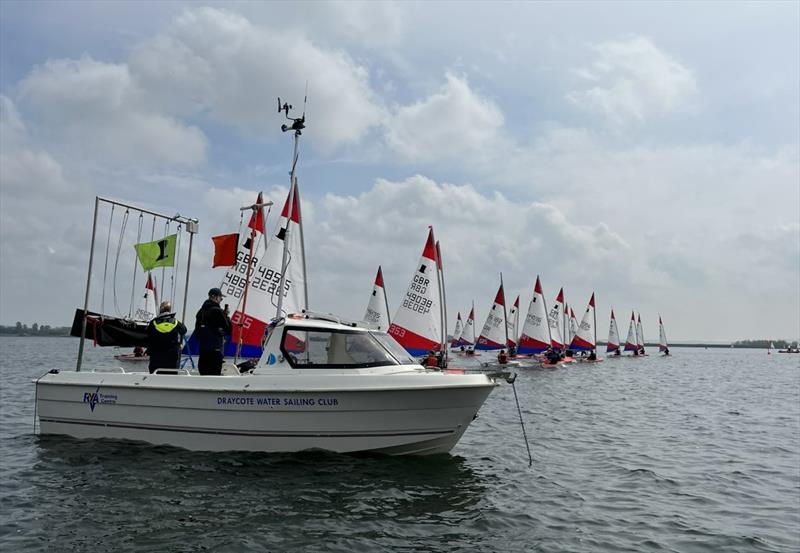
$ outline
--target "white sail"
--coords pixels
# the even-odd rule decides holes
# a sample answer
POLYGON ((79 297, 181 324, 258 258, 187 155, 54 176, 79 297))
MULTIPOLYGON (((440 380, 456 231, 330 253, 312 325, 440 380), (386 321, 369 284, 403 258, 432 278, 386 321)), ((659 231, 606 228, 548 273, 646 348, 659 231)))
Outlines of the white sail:
MULTIPOLYGON (((576 350, 589 351, 595 349, 595 332, 594 328, 595 314, 595 296, 593 292, 586 310, 581 321, 580 325, 577 326, 575 334, 570 344, 570 349, 576 350)), ((571 312, 571 319, 574 319, 574 312, 571 312)))
POLYGON ((513 306, 509 311, 507 317, 507 336, 508 334, 507 346, 512 347, 510 346, 518 347, 519 313, 519 306, 520 296, 517 296, 513 306))
POLYGON ((663 352, 668 348, 668 344, 666 335, 663 323, 660 314, 659 316, 659 350, 663 352))
POLYGON ((134 314, 134 320, 148 322, 157 316, 157 305, 156 288, 152 276, 148 271, 148 276, 145 287, 144 293, 134 314))
POLYGON ((458 345, 470 346, 476 344, 475 323, 474 306, 473 306, 467 319, 464 324, 464 327, 460 337, 459 343, 458 345))
POLYGON ((639 348, 636 337, 636 325, 635 316, 633 312, 632 313, 628 331, 624 348, 624 351, 638 351, 639 348))
POLYGON ((641 321, 641 316, 639 313, 638 318, 636 325, 636 342, 640 349, 644 349, 644 342, 643 329, 641 321))
POLYGON ((288 196, 283 208, 276 233, 269 238, 264 252, 259 246, 262 240, 263 224, 258 216, 251 217, 248 239, 241 244, 237 256, 237 265, 227 272, 221 288, 227 298, 236 302, 236 307, 231 319, 233 323, 232 343, 237 344, 241 333, 241 343, 259 348, 269 321, 276 317, 283 260, 284 238, 288 232, 289 237, 286 272, 281 310, 281 316, 291 313, 299 313, 306 309, 306 281, 299 191, 295 184, 292 206, 292 217, 288 218, 289 204, 288 196), (251 250, 253 259, 251 264, 249 285, 246 284, 247 267, 251 250), (247 297, 245 305, 245 290, 247 297))
POLYGON ((439 348, 442 335, 439 289, 439 281, 434 241, 433 230, 430 229, 426 244, 404 298, 395 315, 388 331, 411 355, 420 356, 439 348))
POLYGON ((551 339, 550 330, 543 292, 539 277, 537 276, 533 295, 523 326, 518 351, 526 354, 541 353, 551 346, 551 339))
POLYGON ((578 326, 577 320, 574 311, 571 306, 568 307, 569 317, 569 338, 568 343, 571 344, 577 334, 578 326))
POLYGON ((363 320, 369 327, 377 330, 386 331, 390 324, 387 299, 383 280, 381 267, 379 265, 378 270, 374 283, 373 288, 363 320))
POLYGON ((493 305, 488 314, 482 330, 477 342, 476 349, 487 350, 501 349, 506 347, 506 328, 504 298, 503 285, 501 284, 496 295, 493 305))
POLYGON ((456 322, 455 328, 453 333, 451 341, 451 345, 455 347, 455 346, 459 345, 464 328, 461 317, 460 312, 458 312, 456 322))
POLYGON ((611 311, 611 316, 609 328, 609 332, 607 346, 607 352, 611 352, 618 351, 620 347, 619 334, 617 324, 614 313, 613 308, 611 311))
POLYGON ((559 349, 564 348, 564 298, 563 287, 559 293, 548 315, 548 319, 550 328, 551 340, 552 347, 559 349))

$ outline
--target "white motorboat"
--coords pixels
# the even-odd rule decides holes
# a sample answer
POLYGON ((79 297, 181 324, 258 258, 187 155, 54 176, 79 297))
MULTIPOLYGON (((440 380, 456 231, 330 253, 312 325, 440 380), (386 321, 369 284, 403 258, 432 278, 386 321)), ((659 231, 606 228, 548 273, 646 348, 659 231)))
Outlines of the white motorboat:
MULTIPOLYGON (((444 453, 452 450, 496 384, 485 374, 455 374, 424 369, 389 334, 307 311, 305 266, 295 170, 298 154, 298 141, 306 116, 281 129, 294 131, 294 153, 290 189, 274 244, 263 255, 255 249, 260 218, 263 200, 241 210, 252 209, 250 240, 240 247, 235 267, 226 272, 226 294, 242 301, 234 313, 234 331, 227 345, 234 345, 237 358, 243 346, 263 348, 257 365, 243 374, 233 362, 225 365, 221 376, 196 375, 182 369, 158 369, 153 373, 81 370, 88 320, 92 320, 92 338, 101 345, 134 345, 142 339, 129 321, 100 316, 90 319, 88 310, 98 211, 101 203, 111 205, 110 229, 116 207, 125 213, 120 241, 129 212, 148 214, 165 222, 165 234, 171 223, 190 235, 182 320, 186 320, 186 302, 193 235, 197 232, 197 220, 176 215, 171 217, 97 197, 84 307, 76 316, 73 334, 81 338, 76 371, 52 371, 36 380, 36 406, 42 434, 59 434, 82 438, 126 439, 186 448, 190 450, 288 452, 317 449, 345 452, 369 451, 395 455, 444 453), (265 310, 277 300, 276 316, 268 325, 265 310)), ((156 266, 173 266, 178 255, 181 231, 169 237, 136 246, 151 254, 156 266)), ((279 110, 288 114, 291 107, 285 103, 279 110)))
POLYGON ((449 374, 420 367, 388 334, 312 315, 284 318, 270 329, 261 359, 253 370, 241 375, 229 365, 225 376, 198 376, 182 370, 159 370, 154 374, 125 372, 53 371, 37 380, 37 405, 41 434, 63 434, 79 438, 106 438, 135 440, 196 450, 235 450, 283 452, 319 449, 341 452, 368 451, 395 455, 444 453, 450 451, 466 430, 496 383, 484 374, 449 374))

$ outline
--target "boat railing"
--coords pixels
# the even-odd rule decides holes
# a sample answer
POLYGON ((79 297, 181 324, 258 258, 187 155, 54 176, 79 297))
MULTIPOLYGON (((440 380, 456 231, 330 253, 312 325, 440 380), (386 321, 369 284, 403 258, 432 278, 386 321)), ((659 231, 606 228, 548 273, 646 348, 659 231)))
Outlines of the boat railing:
POLYGON ((89 372, 116 372, 124 374, 127 374, 127 371, 122 367, 102 367, 100 368, 95 368, 90 370, 89 372))
POLYGON ((305 318, 309 319, 322 320, 353 327, 360 326, 360 323, 351 320, 345 319, 329 313, 322 313, 305 310, 303 310, 302 314, 305 318))
POLYGON ((190 374, 187 369, 179 368, 160 368, 155 370, 153 374, 176 375, 188 375, 190 374))

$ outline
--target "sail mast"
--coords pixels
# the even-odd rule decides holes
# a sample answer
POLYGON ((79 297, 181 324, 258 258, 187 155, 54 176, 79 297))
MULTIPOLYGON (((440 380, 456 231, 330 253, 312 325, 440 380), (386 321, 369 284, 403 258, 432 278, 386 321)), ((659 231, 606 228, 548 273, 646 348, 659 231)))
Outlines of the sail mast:
POLYGON ((441 350, 443 351, 445 367, 447 364, 448 359, 447 336, 447 324, 446 301, 445 285, 444 276, 443 263, 440 246, 438 241, 436 241, 435 245, 437 260, 437 271, 439 280, 440 296, 440 301, 441 303, 440 310, 442 334, 441 350))
POLYGON ((594 353, 597 357, 597 344, 598 346, 597 337, 596 309, 597 311, 595 293, 594 291, 592 295, 592 299, 593 319, 594 343, 594 353))
MULTIPOLYGON (((249 256, 247 266, 245 284, 243 295, 241 313, 236 324, 239 326, 238 338, 235 352, 234 363, 238 361, 243 341, 243 334, 242 329, 247 311, 247 302, 253 266, 256 232, 255 228, 252 229, 249 222, 250 239, 249 256)), ((240 211, 252 210, 251 220, 255 226, 257 217, 261 216, 262 220, 262 228, 266 228, 263 224, 263 207, 273 205, 273 202, 263 202, 262 192, 258 194, 257 203, 240 208, 240 211)))
POLYGON ((383 287, 384 302, 386 307, 387 323, 386 321, 387 329, 391 324, 391 320, 388 302, 388 298, 383 280, 382 273, 382 269, 380 265, 378 270, 381 280, 383 284, 382 289, 383 287))
POLYGON ((503 307, 504 319, 503 324, 505 331, 505 339, 504 348, 508 348, 508 326, 506 306, 505 299, 505 293, 503 283, 502 271, 500 274, 501 289, 503 293, 503 307))
MULTIPOLYGON (((288 249, 290 229, 294 211, 294 200, 296 193, 296 170, 299 154, 299 139, 305 126, 305 113, 299 118, 293 118, 289 117, 289 111, 293 107, 287 103, 281 105, 279 97, 278 101, 279 113, 283 112, 288 120, 293 122, 291 126, 284 124, 280 127, 283 132, 290 130, 294 130, 294 139, 293 158, 290 176, 290 183, 289 198, 287 204, 287 222, 283 240, 284 241, 281 268, 281 276, 278 291, 278 297, 276 313, 276 318, 281 319, 285 285, 286 283, 286 270, 288 263, 288 249)), ((309 307, 306 302, 306 309, 309 307)))

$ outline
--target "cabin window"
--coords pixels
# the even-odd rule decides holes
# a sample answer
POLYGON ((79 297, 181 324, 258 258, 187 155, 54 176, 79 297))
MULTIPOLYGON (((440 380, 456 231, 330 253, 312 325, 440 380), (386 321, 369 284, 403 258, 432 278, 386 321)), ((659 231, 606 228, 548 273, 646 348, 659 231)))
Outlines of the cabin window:
POLYGON ((281 349, 283 354, 293 368, 365 368, 388 365, 406 364, 406 354, 399 360, 383 343, 379 337, 369 332, 341 330, 307 330, 287 327, 284 331, 281 349))
POLYGON ((388 350, 391 354, 400 364, 407 365, 409 364, 414 365, 418 364, 418 361, 409 355, 407 351, 391 336, 384 332, 371 331, 370 333, 382 346, 388 350))

